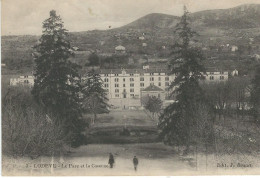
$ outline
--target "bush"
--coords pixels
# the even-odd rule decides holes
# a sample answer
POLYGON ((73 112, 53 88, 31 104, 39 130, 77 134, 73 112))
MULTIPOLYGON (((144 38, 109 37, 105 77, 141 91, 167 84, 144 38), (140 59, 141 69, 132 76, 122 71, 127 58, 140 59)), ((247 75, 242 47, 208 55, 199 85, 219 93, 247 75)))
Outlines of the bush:
POLYGON ((62 149, 64 144, 63 137, 62 129, 58 126, 54 124, 53 119, 49 113, 49 117, 44 110, 38 105, 34 101, 32 96, 31 96, 29 88, 9 88, 2 97, 2 126, 3 154, 15 156, 30 156, 31 158, 35 158, 41 155, 50 155, 54 153, 66 151, 62 149))

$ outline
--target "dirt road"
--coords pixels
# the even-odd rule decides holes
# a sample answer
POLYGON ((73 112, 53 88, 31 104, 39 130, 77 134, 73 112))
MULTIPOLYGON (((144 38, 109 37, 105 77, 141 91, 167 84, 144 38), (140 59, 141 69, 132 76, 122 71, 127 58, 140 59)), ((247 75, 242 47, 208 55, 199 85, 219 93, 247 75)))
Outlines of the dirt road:
MULTIPOLYGON (((27 158, 11 159, 3 156, 3 174, 6 175, 79 175, 83 176, 86 175, 181 175, 212 174, 239 174, 252 173, 255 169, 259 170, 253 162, 252 167, 238 169, 237 167, 232 168, 218 167, 216 163, 226 163, 229 165, 231 160, 235 157, 224 157, 226 158, 218 161, 214 155, 208 155, 207 160, 207 168, 205 163, 206 158, 205 155, 198 155, 198 168, 190 163, 192 163, 183 159, 175 153, 173 148, 160 143, 148 143, 144 144, 93 144, 82 146, 76 149, 73 149, 71 154, 61 157, 57 157, 52 161, 50 157, 43 157, 33 160, 27 158), (113 169, 109 168, 108 163, 109 153, 113 153, 115 160, 115 165, 113 169), (139 160, 138 170, 135 172, 132 160, 134 156, 137 156, 139 160)), ((240 163, 246 163, 244 157, 240 163)), ((232 163, 237 164, 237 159, 232 163)), ((253 160, 259 160, 258 158, 253 160)))

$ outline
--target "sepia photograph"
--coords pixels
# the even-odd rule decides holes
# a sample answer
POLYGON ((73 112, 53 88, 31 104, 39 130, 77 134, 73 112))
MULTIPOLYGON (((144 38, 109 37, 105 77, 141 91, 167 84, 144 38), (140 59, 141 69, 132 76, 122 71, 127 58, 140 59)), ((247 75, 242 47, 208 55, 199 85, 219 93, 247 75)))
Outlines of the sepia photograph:
POLYGON ((1 159, 1 176, 148 176, 241 175, 260 175, 260 0, 114 0, 1 0, 1 159))

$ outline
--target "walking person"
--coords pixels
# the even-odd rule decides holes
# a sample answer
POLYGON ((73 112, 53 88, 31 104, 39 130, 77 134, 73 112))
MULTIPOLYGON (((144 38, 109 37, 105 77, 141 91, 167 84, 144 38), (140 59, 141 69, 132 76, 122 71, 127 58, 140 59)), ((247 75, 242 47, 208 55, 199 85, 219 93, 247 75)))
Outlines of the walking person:
POLYGON ((133 161, 135 171, 137 171, 138 160, 136 156, 134 156, 133 161))
POLYGON ((109 159, 108 163, 110 166, 110 168, 113 168, 113 164, 115 163, 113 154, 111 152, 109 155, 109 159))

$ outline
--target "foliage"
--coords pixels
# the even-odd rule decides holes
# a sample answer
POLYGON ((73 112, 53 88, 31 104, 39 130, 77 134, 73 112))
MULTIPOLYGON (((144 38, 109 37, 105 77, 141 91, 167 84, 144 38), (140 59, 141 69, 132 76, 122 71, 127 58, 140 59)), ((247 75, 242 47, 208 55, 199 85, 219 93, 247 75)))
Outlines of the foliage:
POLYGON ((156 114, 158 115, 160 112, 162 108, 162 100, 161 102, 160 98, 158 98, 155 96, 147 96, 146 98, 142 98, 142 104, 144 105, 145 109, 149 111, 152 115, 152 119, 155 119, 156 114))
POLYGON ((94 117, 91 122, 93 125, 97 117, 97 114, 106 113, 108 113, 109 112, 108 107, 108 103, 107 105, 108 100, 106 91, 103 88, 103 83, 101 78, 99 74, 95 73, 94 69, 87 73, 86 80, 83 80, 81 88, 82 98, 82 104, 85 111, 86 112, 92 113, 94 116, 94 117))
POLYGON ((253 106, 253 115, 257 124, 259 124, 260 118, 259 119, 260 115, 260 66, 259 64, 256 68, 255 75, 252 81, 252 87, 251 96, 250 100, 253 106))
MULTIPOLYGON (((38 44, 34 46, 35 51, 34 55, 35 59, 35 83, 32 92, 37 102, 41 104, 47 112, 51 112, 56 119, 55 124, 63 126, 65 136, 69 133, 77 133, 78 136, 85 127, 81 119, 81 107, 80 107, 78 94, 79 90, 79 79, 78 68, 80 67, 67 59, 73 55, 68 37, 67 29, 64 29, 62 20, 53 9, 50 13, 50 17, 43 22, 43 33, 38 44)), ((71 143, 70 138, 67 142, 71 143)))
POLYGON ((8 155, 17 156, 23 156, 27 155, 33 158, 43 155, 50 155, 53 153, 60 153, 66 151, 63 147, 64 139, 62 136, 63 132, 61 128, 56 126, 53 122, 49 117, 53 118, 50 114, 46 115, 46 113, 34 100, 28 89, 9 88, 5 94, 2 98, 3 110, 2 114, 3 148, 3 153, 8 155))
POLYGON ((100 60, 98 55, 95 53, 94 53, 90 54, 90 56, 88 58, 89 63, 85 65, 94 66, 98 66, 100 63, 99 59, 100 60))
MULTIPOLYGON (((176 95, 176 102, 171 104, 165 109, 163 114, 159 118, 160 120, 159 127, 162 131, 161 136, 166 144, 175 145, 182 145, 187 147, 187 150, 190 145, 198 143, 198 139, 196 137, 203 129, 200 124, 201 120, 200 113, 201 110, 198 108, 204 108, 208 109, 206 101, 202 90, 199 84, 199 80, 203 78, 203 74, 205 70, 202 64, 199 63, 203 60, 203 56, 201 52, 198 48, 192 46, 191 41, 195 42, 194 38, 196 34, 189 26, 188 17, 188 13, 185 7, 184 14, 180 21, 175 28, 175 33, 178 37, 176 44, 173 45, 172 59, 170 61, 170 67, 172 74, 176 75, 175 81, 171 83, 170 88, 172 90, 171 95, 176 95)), ((205 118, 210 120, 205 123, 213 124, 210 116, 205 118)), ((209 129, 210 133, 213 131, 209 129)), ((203 111, 207 113, 207 111, 203 111)), ((206 124, 204 125, 206 128, 206 124)))

